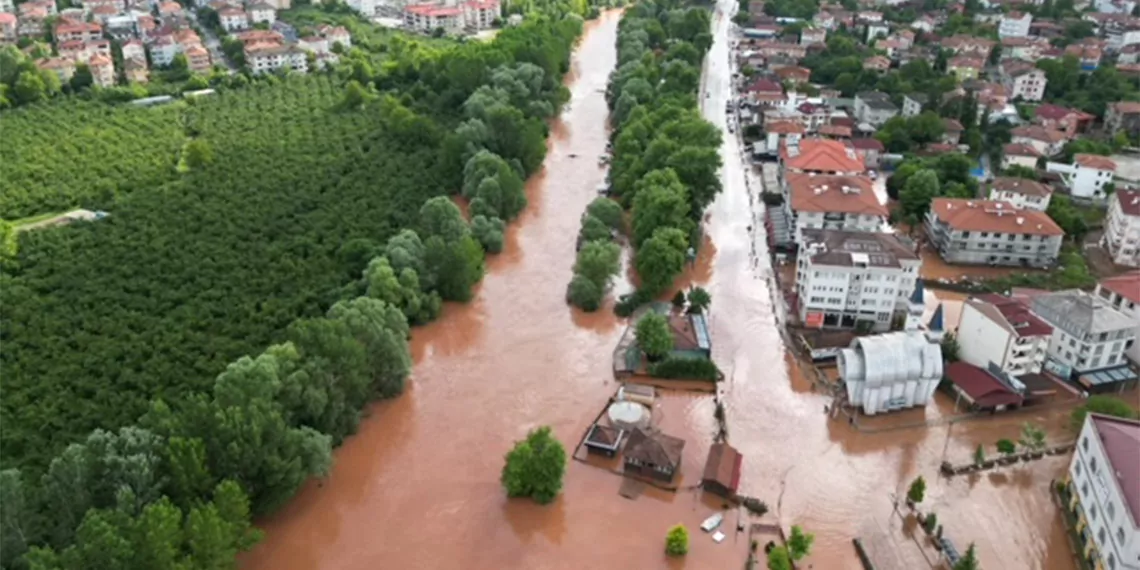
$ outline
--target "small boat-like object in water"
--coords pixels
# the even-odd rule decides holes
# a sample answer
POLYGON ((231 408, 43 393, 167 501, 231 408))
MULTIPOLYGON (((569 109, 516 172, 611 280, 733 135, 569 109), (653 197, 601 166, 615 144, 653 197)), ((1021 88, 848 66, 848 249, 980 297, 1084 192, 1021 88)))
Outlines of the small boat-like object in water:
POLYGON ((701 530, 707 532, 711 532, 720 526, 724 519, 723 513, 718 512, 703 521, 700 526, 701 530))

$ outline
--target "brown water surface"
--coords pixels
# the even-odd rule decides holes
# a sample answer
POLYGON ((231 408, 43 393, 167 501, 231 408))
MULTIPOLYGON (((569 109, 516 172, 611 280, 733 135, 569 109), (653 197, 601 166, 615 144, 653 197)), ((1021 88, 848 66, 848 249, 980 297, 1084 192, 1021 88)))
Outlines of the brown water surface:
MULTIPOLYGON (((481 569, 740 569, 747 552, 747 536, 733 532, 736 514, 726 517, 727 541, 717 545, 695 527, 720 504, 691 489, 673 493, 651 489, 634 501, 618 496, 621 477, 595 466, 570 461, 562 495, 550 506, 506 499, 498 481, 504 453, 532 427, 548 423, 571 450, 615 388, 609 359, 623 327, 608 308, 589 315, 569 309, 562 298, 571 273, 579 216, 604 177, 594 158, 605 148, 607 110, 601 92, 615 60, 614 45, 619 14, 614 11, 589 24, 566 81, 573 94, 571 105, 555 123, 545 170, 528 182, 530 206, 509 231, 505 253, 488 259, 488 274, 471 304, 447 306, 439 321, 413 331, 414 376, 402 397, 373 406, 361 430, 337 451, 334 472, 322 483, 312 482, 283 510, 262 523, 266 540, 242 560, 246 570, 481 569), (667 559, 662 548, 667 528, 682 521, 692 532, 691 552, 683 559, 667 559)), ((759 204, 745 185, 739 143, 726 136, 724 191, 709 210, 706 245, 681 284, 698 283, 709 289, 714 300, 710 322, 715 358, 727 378, 718 388, 727 408, 729 440, 745 454, 742 492, 766 500, 773 510, 768 522, 802 525, 816 535, 815 552, 806 562, 821 570, 859 568, 850 541, 855 535, 874 539, 877 546, 905 548, 908 540, 889 498, 920 473, 929 481, 928 499, 953 540, 962 545, 975 540, 986 568, 1070 570, 1073 565, 1046 485, 1064 471, 1064 459, 1054 458, 968 479, 943 480, 935 474, 940 460, 968 461, 976 445, 1016 436, 1021 422, 1035 420, 1061 439, 1063 411, 1046 411, 947 426, 936 421, 952 413, 953 403, 942 399, 924 411, 910 411, 898 421, 933 421, 934 426, 863 434, 822 413, 828 398, 813 391, 785 350, 777 322, 784 310, 773 299, 759 204)), ((696 483, 715 428, 712 395, 675 392, 663 398, 661 426, 686 441, 682 485, 696 483)), ((705 83, 707 117, 723 127, 730 77, 725 41, 732 0, 720 0, 705 83)), ((866 424, 878 430, 891 426, 889 421, 866 424)))

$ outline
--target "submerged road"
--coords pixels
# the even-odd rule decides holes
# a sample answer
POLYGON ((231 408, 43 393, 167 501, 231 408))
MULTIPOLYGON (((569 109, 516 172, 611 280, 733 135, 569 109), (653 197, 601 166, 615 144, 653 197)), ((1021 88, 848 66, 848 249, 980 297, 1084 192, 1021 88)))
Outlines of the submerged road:
MULTIPOLYGON (((507 500, 498 481, 504 453, 531 428, 548 423, 570 449, 615 390, 609 357, 624 327, 608 307, 587 315, 566 306, 563 293, 571 275, 579 217, 605 175, 594 163, 607 141, 604 87, 615 62, 617 11, 588 24, 566 80, 573 100, 554 123, 545 169, 528 181, 529 207, 508 231, 505 252, 488 260, 488 274, 471 304, 447 306, 439 321, 413 330, 414 374, 403 396, 373 405, 359 432, 336 451, 333 472, 324 482, 310 482, 288 506, 261 523, 266 540, 242 559, 245 570, 500 569, 734 569, 742 567, 748 547, 745 535, 733 533, 735 513, 725 519, 726 542, 717 545, 696 528, 721 502, 689 489, 671 493, 650 489, 634 501, 618 496, 619 475, 571 460, 561 496, 550 506, 507 500), (691 552, 683 561, 667 558, 662 547, 667 529, 680 521, 692 532, 691 552)), ((825 396, 814 394, 784 353, 760 217, 762 205, 746 188, 738 141, 726 133, 724 149, 724 190, 707 212, 705 245, 679 285, 700 284, 711 291, 713 355, 728 377, 719 387, 727 408, 729 440, 746 455, 742 491, 767 501, 773 511, 768 522, 799 524, 817 535, 814 553, 807 562, 820 570, 858 568, 849 539, 873 533, 888 545, 907 541, 887 497, 921 472, 930 482, 928 499, 954 541, 978 541, 986 568, 1069 570, 1066 547, 1045 488, 1063 469, 1063 460, 1051 459, 1000 473, 946 483, 934 475, 944 449, 957 458, 969 457, 976 444, 1014 435, 1028 416, 955 426, 949 439, 946 427, 864 435, 824 416, 825 396)), ((712 396, 673 392, 662 397, 654 419, 668 432, 686 440, 681 482, 686 488, 696 484, 715 428, 712 396)), ((706 117, 723 128, 731 77, 727 39, 734 0, 720 0, 715 18, 715 40, 705 73, 706 117)), ((941 402, 926 413, 936 419, 953 405, 941 402)), ((1054 427, 1059 420, 1046 416, 1037 419, 1054 427)), ((922 410, 904 416, 922 421, 922 410)))

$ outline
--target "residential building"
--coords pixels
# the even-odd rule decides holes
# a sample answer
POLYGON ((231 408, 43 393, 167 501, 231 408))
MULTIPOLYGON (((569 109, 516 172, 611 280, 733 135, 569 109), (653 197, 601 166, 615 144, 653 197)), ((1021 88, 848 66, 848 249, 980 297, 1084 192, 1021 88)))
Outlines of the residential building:
POLYGON ((1100 569, 1132 570, 1140 566, 1137 562, 1140 558, 1140 422, 1091 413, 1086 416, 1069 468, 1067 479, 1071 499, 1067 506, 1078 518, 1077 531, 1083 550, 1080 554, 1092 567, 1100 569))
POLYGON ((1025 37, 1029 35, 1030 27, 1033 19, 1032 14, 1012 11, 1001 16, 1001 18, 998 29, 998 34, 1000 38, 1013 37, 1025 37))
POLYGON ((121 43, 121 52, 124 60, 131 59, 139 59, 145 63, 146 59, 146 51, 142 43, 137 38, 121 43))
POLYGON ((774 154, 783 144, 795 146, 798 145, 805 132, 804 126, 800 123, 796 121, 786 120, 770 120, 765 122, 764 126, 766 149, 768 153, 774 154))
POLYGON ((1096 392, 1117 389, 1121 384, 1136 380, 1136 374, 1128 369, 1126 353, 1133 346, 1136 332, 1134 320, 1113 307, 1102 297, 1080 290, 1066 290, 1039 295, 1033 298, 1030 309, 1053 328, 1045 368, 1062 378, 1075 380, 1087 390, 1096 392))
POLYGON ((123 63, 124 69, 124 74, 127 81, 131 83, 147 83, 149 80, 149 73, 146 62, 145 56, 142 58, 128 58, 124 57, 123 63))
POLYGON ((1077 134, 1085 131, 1097 117, 1085 112, 1052 104, 1046 103, 1034 107, 1033 123, 1063 132, 1069 139, 1074 138, 1077 134))
POLYGON ((782 85, 778 82, 765 77, 760 77, 746 87, 745 91, 748 102, 754 105, 764 107, 772 107, 782 105, 786 100, 786 96, 782 85))
POLYGON ((245 52, 247 65, 254 74, 258 74, 282 70, 289 70, 301 72, 307 72, 307 65, 306 52, 292 46, 267 46, 263 47, 246 48, 245 52))
POLYGON ((827 30, 822 28, 808 27, 802 29, 800 33, 800 44, 806 46, 817 44, 823 44, 826 42, 827 30))
POLYGON ((863 61, 863 69, 878 72, 885 72, 890 69, 891 60, 883 56, 873 56, 863 61))
POLYGON ((175 41, 173 37, 169 36, 162 36, 155 39, 149 46, 152 64, 161 67, 169 66, 177 55, 182 52, 182 46, 175 41))
POLYGON ((115 81, 115 71, 112 59, 108 56, 100 54, 94 54, 88 61, 88 66, 93 78, 95 85, 106 88, 114 85, 115 81))
POLYGON ((726 443, 714 443, 710 448, 703 473, 701 483, 702 489, 725 498, 735 498, 740 479, 743 457, 737 450, 726 443))
POLYGON ((1003 146, 1003 155, 1001 167, 1004 170, 1008 169, 1013 166, 1021 166, 1026 168, 1035 169, 1038 161, 1043 155, 1032 145, 1023 143, 1011 143, 1003 146))
POLYGON ((978 78, 985 64, 985 58, 968 55, 961 55, 950 58, 947 64, 947 72, 955 75, 959 81, 964 81, 978 78))
POLYGON ((868 331, 887 332, 898 315, 906 315, 908 299, 912 296, 922 259, 895 234, 814 229, 804 229, 802 246, 797 257, 796 288, 796 304, 800 320, 805 326, 824 328, 855 328, 861 326, 868 331))
POLYGON ((954 145, 959 145, 961 134, 963 133, 964 129, 962 125, 957 119, 945 118, 943 120, 944 131, 941 139, 943 143, 954 145))
POLYGON ((498 0, 470 0, 462 4, 465 26, 470 29, 477 30, 484 30, 492 28, 496 20, 500 18, 501 12, 498 0))
POLYGON ((788 173, 814 173, 844 175, 859 175, 865 171, 865 164, 852 149, 838 141, 820 138, 804 138, 796 145, 784 145, 780 150, 781 178, 786 177, 788 173))
POLYGON ((339 26, 320 25, 316 29, 317 33, 322 37, 326 39, 330 42, 330 50, 335 44, 339 43, 345 50, 352 46, 350 33, 345 27, 339 26))
POLYGON ((947 263, 1048 267, 1056 262, 1065 233, 1046 213, 1033 210, 1018 210, 1007 202, 945 198, 935 198, 926 219, 926 230, 931 244, 947 263))
POLYGON ((800 244, 803 239, 803 231, 807 229, 830 229, 863 232, 879 232, 887 222, 889 211, 879 201, 873 189, 873 183, 868 177, 856 175, 839 176, 789 173, 785 177, 785 206, 794 221, 794 240, 800 244))
POLYGON ((1103 53, 1103 46, 1092 44, 1071 44, 1064 49, 1064 55, 1072 55, 1078 59, 1082 71, 1092 71, 1099 67, 1103 53))
POLYGON ((854 108, 856 119, 860 122, 867 123, 873 126, 880 126, 899 113, 899 109, 891 102, 890 98, 886 93, 878 92, 863 92, 856 95, 854 108))
POLYGON ((1014 128, 1011 132, 1012 136, 1012 142, 1030 145, 1040 154, 1044 156, 1054 156, 1061 153, 1068 138, 1063 132, 1038 125, 1028 125, 1014 128))
POLYGON ((910 24, 912 29, 925 33, 932 33, 936 26, 936 23, 933 17, 929 15, 923 15, 910 24))
POLYGON ((774 70, 774 72, 781 81, 787 81, 792 83, 805 84, 810 81, 811 70, 807 68, 798 66, 784 66, 774 70))
POLYGON ((982 368, 964 361, 956 361, 946 366, 945 375, 955 396, 955 411, 961 403, 971 411, 986 411, 995 412, 1019 408, 1025 401, 1025 386, 1011 376, 993 367, 982 368))
POLYGON ((991 51, 996 44, 993 40, 965 35, 956 35, 948 37, 942 39, 941 44, 942 47, 949 50, 956 55, 965 55, 976 58, 979 58, 984 61, 988 59, 991 51))
POLYGON ((995 201, 1009 202, 1017 209, 1027 209, 1045 212, 1051 200, 1052 189, 1048 186, 1037 181, 1016 177, 997 177, 991 182, 988 198, 995 201))
POLYGON ((1114 263, 1131 267, 1140 267, 1140 190, 1128 189, 1121 189, 1116 191, 1114 196, 1110 198, 1102 243, 1112 257, 1114 263))
POLYGON ((881 154, 885 151, 885 147, 879 140, 872 138, 858 138, 847 141, 848 143, 855 151, 856 157, 862 159, 867 168, 878 168, 881 154))
POLYGON ((1086 154, 1076 154, 1071 165, 1056 163, 1048 163, 1048 171, 1060 173, 1065 182, 1069 187, 1071 196, 1082 198, 1102 198, 1106 195, 1105 186, 1113 182, 1116 170, 1116 165, 1114 161, 1105 156, 1086 154))
POLYGON ((272 5, 262 2, 251 4, 247 7, 248 18, 251 24, 266 23, 272 25, 276 20, 276 10, 272 5))
MULTIPOLYGON (((1114 308, 1132 319, 1135 326, 1134 333, 1137 339, 1140 339, 1140 271, 1135 271, 1102 280, 1097 284, 1094 294, 1103 298, 1114 308)), ((1135 363, 1140 363, 1140 342, 1134 342, 1132 347, 1125 352, 1126 356, 1135 363)))
POLYGON ((197 45, 192 45, 185 49, 185 53, 189 69, 195 73, 202 74, 208 73, 211 68, 211 58, 208 50, 201 45, 197 45))
POLYGON ((846 387, 845 396, 850 404, 860 408, 868 415, 914 407, 924 407, 933 397, 934 392, 943 375, 943 360, 940 343, 941 331, 921 331, 916 329, 855 338, 850 348, 842 349, 837 360, 840 377, 846 387))
POLYGON ((100 40, 102 37, 102 28, 99 24, 86 22, 61 19, 56 25, 54 29, 54 37, 56 42, 65 42, 70 40, 91 41, 100 40))
POLYGON ((927 104, 928 98, 925 94, 919 93, 910 93, 904 96, 902 110, 902 116, 907 117, 917 116, 922 113, 924 108, 927 104))
POLYGON ((380 5, 382 5, 382 2, 378 0, 347 0, 347 5, 367 18, 372 18, 377 14, 377 10, 380 5))
POLYGON ((250 28, 250 22, 248 14, 243 10, 239 8, 230 7, 221 9, 217 12, 221 27, 228 32, 235 32, 250 28))
POLYGON ((441 6, 432 4, 406 5, 404 11, 405 24, 408 28, 428 33, 440 28, 446 32, 457 33, 462 29, 464 21, 462 8, 455 6, 441 6))
POLYGON ((1031 312, 1027 306, 1013 298, 994 294, 987 294, 969 298, 964 302, 956 335, 961 360, 985 370, 992 364, 1007 374, 1018 376, 1029 373, 1039 373, 1045 361, 1052 332, 1052 328, 1031 312))
POLYGON ((1113 134, 1122 131, 1131 136, 1140 136, 1140 102, 1118 102, 1109 104, 1107 108, 1104 120, 1106 128, 1113 134))
POLYGON ((75 62, 71 59, 59 57, 44 59, 37 61, 37 66, 41 69, 55 73, 62 83, 67 83, 71 79, 75 72, 75 62))
POLYGON ((0 13, 15 13, 15 5, 13 0, 0 0, 0 13))
POLYGON ((680 468, 685 441, 649 428, 633 428, 626 442, 623 454, 624 472, 665 482, 671 482, 680 468))
POLYGON ((0 43, 15 43, 18 39, 18 20, 14 14, 6 12, 0 12, 0 43))
POLYGON ((1037 68, 1031 63, 1018 60, 1007 60, 1001 64, 1001 71, 1002 83, 1006 87, 1009 97, 1015 100, 1032 101, 1039 101, 1043 99, 1047 80, 1043 71, 1037 68))

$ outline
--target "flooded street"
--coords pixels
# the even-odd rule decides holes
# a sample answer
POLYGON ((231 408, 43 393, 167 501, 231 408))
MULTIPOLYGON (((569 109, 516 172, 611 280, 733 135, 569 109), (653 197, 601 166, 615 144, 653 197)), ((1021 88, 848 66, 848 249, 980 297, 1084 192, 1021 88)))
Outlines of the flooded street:
MULTIPOLYGON (((526 500, 508 501, 498 481, 504 453, 531 428, 548 423, 570 452, 614 390, 610 357, 624 326, 607 307, 589 316, 572 310, 564 303, 580 216, 605 174, 594 163, 606 144, 604 88, 614 61, 618 13, 611 12, 588 24, 567 81, 573 101, 553 128, 545 170, 528 181, 530 206, 509 230, 505 252, 488 260, 488 273, 472 303, 448 306, 437 322, 413 330, 414 375, 402 397, 375 405, 358 432, 337 451, 333 472, 323 483, 310 482, 290 504, 262 524, 266 540, 242 559, 245 570, 372 569, 484 569, 679 568, 729 570, 742 568, 748 547, 746 535, 734 532, 735 512, 725 518, 726 542, 716 545, 696 526, 720 505, 693 491, 648 491, 634 501, 618 496, 621 476, 570 460, 562 495, 545 508, 526 500), (671 561, 664 554, 665 531, 682 521, 693 534, 689 556, 671 561)), ((948 481, 935 475, 940 460, 968 461, 976 445, 1016 436, 1022 421, 1040 422, 1053 434, 1062 433, 1063 413, 1046 411, 950 425, 936 421, 952 413, 953 403, 945 400, 905 417, 938 425, 912 429, 861 433, 822 413, 828 397, 813 393, 786 352, 776 321, 781 311, 773 300, 759 202, 746 187, 738 142, 726 134, 724 191, 710 208, 706 223, 708 238, 685 280, 705 286, 712 294, 711 328, 714 358, 727 377, 719 387, 727 409, 729 441, 745 455, 741 493, 759 497, 770 505, 769 523, 798 524, 816 535, 814 554, 806 561, 821 570, 859 568, 850 539, 858 535, 889 546, 906 540, 900 519, 891 516, 891 492, 901 492, 918 473, 928 478, 928 503, 960 549, 975 540, 986 568, 1071 570, 1070 553, 1046 487, 1064 471, 1065 459, 1055 458, 948 481)), ((666 431, 686 440, 681 486, 696 484, 715 428, 711 395, 677 393, 663 399, 666 431)), ((732 0, 721 0, 706 77, 705 116, 723 128, 730 81, 726 40, 732 0)))

